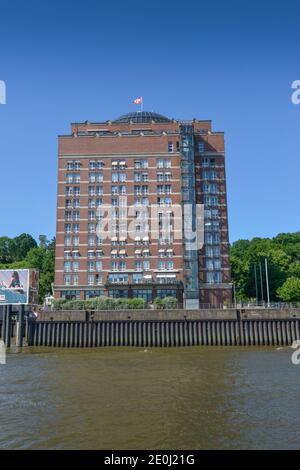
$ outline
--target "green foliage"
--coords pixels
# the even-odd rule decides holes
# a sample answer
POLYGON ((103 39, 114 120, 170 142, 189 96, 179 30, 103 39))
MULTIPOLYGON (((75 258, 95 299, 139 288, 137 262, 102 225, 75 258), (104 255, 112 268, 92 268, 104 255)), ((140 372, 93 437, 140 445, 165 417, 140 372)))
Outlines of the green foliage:
POLYGON ((237 298, 244 299, 250 299, 256 297, 254 266, 256 265, 259 299, 263 298, 262 297, 260 286, 260 265, 262 269, 263 287, 263 296, 266 301, 266 291, 265 266, 264 261, 266 257, 268 261, 269 275, 270 297, 272 301, 283 300, 279 290, 284 285, 288 278, 294 277, 300 280, 300 232, 293 233, 280 234, 271 239, 261 238, 255 238, 251 240, 239 240, 233 243, 231 250, 231 264, 232 276, 236 286, 237 298))
POLYGON ((161 298, 157 297, 154 301, 153 303, 156 309, 172 309, 177 307, 177 299, 173 297, 169 297, 161 298))
POLYGON ((103 297, 96 298, 85 300, 74 300, 68 301, 61 299, 53 301, 53 308, 59 310, 112 310, 135 309, 141 309, 145 308, 146 304, 145 300, 140 298, 124 299, 119 299, 103 297))
POLYGON ((281 287, 279 287, 277 291, 278 295, 283 301, 288 302, 299 302, 300 300, 300 279, 296 277, 289 277, 284 283, 281 287))
POLYGON ((9 264, 15 262, 22 261, 26 256, 29 250, 37 246, 36 242, 31 235, 24 233, 14 238, 11 238, 4 236, 0 238, 0 264, 9 264))
POLYGON ((49 241, 46 236, 42 235, 39 238, 40 242, 39 247, 35 241, 29 234, 23 234, 12 239, 5 237, 0 238, 0 269, 36 269, 40 272, 39 281, 39 302, 43 303, 44 297, 52 291, 51 285, 54 281, 55 242, 55 238, 49 241))

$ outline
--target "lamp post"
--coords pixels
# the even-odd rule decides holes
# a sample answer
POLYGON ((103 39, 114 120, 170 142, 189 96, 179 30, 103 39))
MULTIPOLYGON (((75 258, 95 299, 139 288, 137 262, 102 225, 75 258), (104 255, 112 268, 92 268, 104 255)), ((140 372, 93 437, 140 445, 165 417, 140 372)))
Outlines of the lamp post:
POLYGON ((266 279, 267 295, 267 306, 270 307, 270 298, 269 285, 269 281, 268 266, 268 262, 266 257, 265 259, 265 263, 266 279))

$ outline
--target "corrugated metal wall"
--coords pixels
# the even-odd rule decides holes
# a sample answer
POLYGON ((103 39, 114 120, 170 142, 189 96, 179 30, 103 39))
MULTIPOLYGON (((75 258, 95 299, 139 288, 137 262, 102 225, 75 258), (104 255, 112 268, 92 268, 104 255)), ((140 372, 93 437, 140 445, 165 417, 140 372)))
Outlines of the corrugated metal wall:
POLYGON ((300 320, 245 320, 241 321, 225 320, 149 321, 129 321, 93 321, 89 322, 73 321, 46 321, 30 322, 28 332, 28 344, 34 346, 71 347, 129 346, 150 347, 174 347, 198 345, 208 346, 212 345, 233 346, 239 345, 244 346, 276 346, 291 345, 293 340, 300 339, 300 320))

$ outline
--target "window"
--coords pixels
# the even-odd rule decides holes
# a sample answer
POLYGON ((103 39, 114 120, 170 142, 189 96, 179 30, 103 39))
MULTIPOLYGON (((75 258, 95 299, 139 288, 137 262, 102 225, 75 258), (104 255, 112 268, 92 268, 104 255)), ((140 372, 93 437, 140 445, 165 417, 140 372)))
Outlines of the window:
POLYGON ((74 272, 78 272, 79 266, 79 262, 77 261, 73 261, 72 264, 72 269, 74 272))
POLYGON ((214 171, 204 170, 202 173, 202 178, 205 179, 215 180, 217 179, 217 175, 216 171, 214 171))
POLYGON ((89 236, 88 239, 88 246, 90 246, 90 247, 95 245, 95 240, 94 236, 89 236))
POLYGON ((88 272, 94 272, 95 268, 95 264, 94 261, 88 261, 87 268, 88 272))
POLYGON ((80 212, 78 211, 74 211, 73 214, 73 221, 79 221, 80 217, 80 212))
POLYGON ((89 290, 85 292, 85 299, 89 299, 102 296, 103 294, 104 293, 100 290, 89 290))
POLYGON ((136 260, 135 263, 135 270, 138 271, 142 271, 142 262, 138 260, 136 260))
POLYGON ((94 233, 96 228, 95 224, 91 223, 89 223, 88 226, 88 233, 94 233))
POLYGON ((138 284, 143 282, 143 278, 142 274, 133 274, 132 276, 132 280, 134 284, 138 284))
POLYGON ((80 291, 70 290, 66 291, 62 291, 60 292, 62 300, 63 299, 68 300, 72 300, 79 299, 80 297, 80 291))
POLYGON ((112 182, 118 182, 118 173, 112 173, 112 182))
POLYGON ((145 299, 146 302, 148 302, 152 300, 152 289, 133 289, 132 292, 133 297, 137 298, 141 298, 145 299))
POLYGON ((145 271, 151 270, 150 269, 150 261, 148 260, 144 260, 143 263, 143 267, 145 271))
POLYGON ((157 168, 171 168, 171 160, 169 159, 158 159, 157 162, 157 168))
POLYGON ((164 270, 165 268, 165 261, 161 260, 159 260, 158 263, 158 269, 160 270, 164 270))
POLYGON ((97 272, 101 271, 102 269, 102 261, 96 261, 95 264, 95 268, 97 272))
POLYGON ((78 276, 77 274, 73 274, 72 277, 72 285, 74 286, 78 286, 78 276))
POLYGON ((66 182, 69 184, 73 183, 73 174, 68 173, 67 175, 66 173, 66 182))
POLYGON ((103 174, 101 173, 90 173, 89 176, 89 182, 92 183, 96 183, 103 182, 103 174))
POLYGON ((101 246, 103 242, 102 238, 100 236, 96 236, 96 246, 101 246))
POLYGON ((214 206, 218 205, 218 197, 216 196, 204 196, 204 204, 207 205, 214 206))
POLYGON ((78 173, 74 174, 73 175, 73 182, 76 183, 80 183, 80 174, 78 173))
POLYGON ((79 244, 79 237, 73 237, 73 244, 74 246, 78 246, 79 244))
POLYGON ((207 283, 212 284, 217 284, 222 283, 222 273, 219 271, 209 271, 208 273, 207 271, 206 277, 207 283))
POLYGON ((176 298, 177 297, 177 293, 176 289, 157 289, 157 297, 162 298, 168 297, 172 297, 176 298))
POLYGON ((100 169, 104 167, 104 165, 103 161, 90 161, 89 164, 89 169, 91 170, 95 170, 100 169))
POLYGON ((72 208, 72 200, 68 199, 66 199, 66 207, 67 209, 72 208))
POLYGON ((74 208, 80 208, 80 199, 74 199, 74 208))
POLYGON ((138 160, 134 162, 134 168, 137 169, 143 169, 148 168, 148 160, 138 160))
POLYGON ((69 236, 65 236, 64 243, 65 246, 70 246, 71 244, 71 237, 69 236))
POLYGON ((73 232, 75 233, 79 233, 80 229, 80 224, 76 223, 77 224, 73 224, 73 232))
POLYGON ((90 287, 90 285, 94 285, 94 275, 90 274, 88 274, 87 277, 87 283, 90 287))
POLYGON ((74 169, 74 165, 73 162, 67 162, 67 170, 73 170, 74 169))
POLYGON ((71 276, 69 275, 64 275, 64 285, 69 286, 71 283, 71 276))
POLYGON ((125 261, 120 261, 119 264, 119 271, 125 271, 126 269, 126 265, 125 261))
POLYGON ((65 232, 67 233, 71 233, 72 229, 71 228, 71 224, 65 224, 65 232))
POLYGON ((64 272, 70 272, 71 270, 71 265, 70 261, 65 261, 64 264, 64 272))
POLYGON ((173 143, 172 142, 168 142, 168 152, 171 153, 173 152, 173 143))
POLYGON ((204 152, 205 148, 205 143, 203 141, 199 141, 201 142, 198 142, 198 152, 204 152))
POLYGON ((174 269, 174 265, 173 261, 167 261, 166 264, 166 269, 168 270, 172 270, 174 269))
POLYGON ((217 192, 217 185, 215 184, 211 184, 205 183, 203 186, 203 192, 206 193, 216 194, 217 192))

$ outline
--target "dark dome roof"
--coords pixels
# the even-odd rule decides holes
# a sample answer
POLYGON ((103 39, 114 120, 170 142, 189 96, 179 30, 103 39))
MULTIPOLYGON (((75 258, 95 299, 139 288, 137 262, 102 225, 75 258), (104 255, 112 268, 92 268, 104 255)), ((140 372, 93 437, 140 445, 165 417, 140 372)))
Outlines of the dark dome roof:
POLYGON ((120 123, 131 123, 129 122, 138 123, 150 123, 153 121, 159 123, 166 122, 170 122, 170 119, 164 116, 154 112, 140 111, 138 112, 134 112, 123 115, 113 121, 113 122, 120 123))

